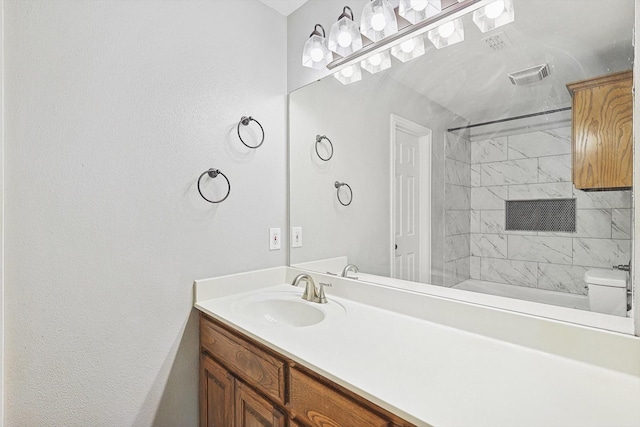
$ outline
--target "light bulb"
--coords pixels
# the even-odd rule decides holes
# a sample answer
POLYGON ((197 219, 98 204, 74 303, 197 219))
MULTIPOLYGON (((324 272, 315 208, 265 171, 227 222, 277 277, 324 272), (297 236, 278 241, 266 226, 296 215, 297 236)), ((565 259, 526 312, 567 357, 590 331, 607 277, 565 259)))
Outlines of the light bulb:
POLYGON ((410 3, 412 9, 417 11, 421 11, 425 9, 426 8, 428 4, 428 0, 411 0, 410 3))
POLYGON ((375 14, 374 14, 371 19, 371 24, 372 28, 376 31, 380 31, 384 29, 387 24, 387 22, 383 14, 384 13, 379 12, 375 14))
POLYGON ((410 39, 406 41, 402 43, 401 42, 400 49, 405 53, 409 53, 413 51, 415 47, 415 43, 413 39, 410 39))
POLYGON ((439 35, 443 38, 449 38, 455 31, 455 25, 453 21, 450 21, 438 27, 438 31, 439 35))
POLYGON ((373 66, 377 66, 381 64, 382 60, 382 56, 379 54, 375 54, 368 59, 369 63, 373 66))
POLYGON ((324 58, 324 54, 323 50, 319 47, 315 47, 310 50, 310 56, 313 62, 319 62, 324 58))
POLYGON ((352 41, 352 36, 346 31, 341 31, 338 36, 337 39, 338 43, 341 47, 345 48, 351 45, 352 41))
POLYGON ((494 19, 498 17, 504 12, 505 8, 505 4, 503 0, 498 0, 491 3, 485 7, 485 15, 490 19, 494 19))
POLYGON ((341 73, 345 78, 351 78, 354 73, 353 67, 351 66, 342 70, 341 73))

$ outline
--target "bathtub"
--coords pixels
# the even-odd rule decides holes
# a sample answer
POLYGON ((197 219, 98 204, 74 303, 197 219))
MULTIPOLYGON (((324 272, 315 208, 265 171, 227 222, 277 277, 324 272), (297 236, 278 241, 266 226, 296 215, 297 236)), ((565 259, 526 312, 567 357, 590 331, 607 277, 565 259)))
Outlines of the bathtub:
POLYGON ((553 305, 584 310, 589 310, 589 302, 587 296, 555 291, 512 285, 472 279, 468 279, 452 287, 457 289, 494 295, 553 305))

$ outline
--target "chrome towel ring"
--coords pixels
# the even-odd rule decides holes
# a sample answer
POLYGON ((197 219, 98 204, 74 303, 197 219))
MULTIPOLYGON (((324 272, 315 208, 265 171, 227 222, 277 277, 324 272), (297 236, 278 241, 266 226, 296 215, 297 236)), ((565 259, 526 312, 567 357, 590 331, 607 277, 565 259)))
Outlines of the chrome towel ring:
POLYGON ((231 187, 230 182, 226 175, 217 169, 211 168, 206 171, 202 173, 198 179, 197 184, 197 188, 199 193, 203 199, 210 203, 220 203, 227 199, 230 193, 231 187), (207 174, 210 178, 215 179, 219 175, 225 178, 228 188, 226 195, 222 199, 215 201, 216 200, 211 200, 204 196, 202 192, 200 187, 202 178, 207 174))
POLYGON ((323 161, 329 161, 332 157, 334 153, 334 148, 331 141, 327 136, 323 135, 317 135, 316 137, 315 150, 318 157, 323 161), (324 158, 319 154, 318 147, 319 143, 321 143, 323 139, 327 141, 331 149, 330 154, 328 157, 324 158))
POLYGON ((265 138, 265 134, 264 129, 260 123, 255 119, 250 116, 249 117, 243 116, 240 120, 237 126, 237 133, 240 140, 245 146, 251 149, 255 149, 260 147, 263 143, 265 138), (242 138, 240 131, 240 127, 241 125, 245 126, 249 125, 252 120, 260 127, 262 134, 261 142, 254 146, 247 144, 242 138))
POLYGON ((345 206, 349 206, 351 203, 353 199, 353 192, 351 188, 348 184, 344 182, 340 182, 336 181, 334 185, 337 190, 337 198, 341 205, 345 206), (341 198, 340 195, 340 189, 342 186, 346 186, 349 190, 350 195, 348 203, 344 203, 341 198))

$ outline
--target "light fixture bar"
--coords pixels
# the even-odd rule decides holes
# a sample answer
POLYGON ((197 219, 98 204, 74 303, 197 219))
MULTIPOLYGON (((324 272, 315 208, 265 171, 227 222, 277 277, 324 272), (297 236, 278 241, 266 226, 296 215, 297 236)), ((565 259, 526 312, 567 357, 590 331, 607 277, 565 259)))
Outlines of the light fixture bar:
POLYGON ((440 13, 417 23, 410 25, 383 39, 365 46, 357 51, 345 57, 337 59, 329 63, 326 67, 330 70, 348 66, 357 63, 366 57, 373 54, 382 52, 392 46, 417 36, 448 22, 458 18, 470 12, 485 6, 496 0, 465 0, 462 2, 453 4, 445 9, 440 13))

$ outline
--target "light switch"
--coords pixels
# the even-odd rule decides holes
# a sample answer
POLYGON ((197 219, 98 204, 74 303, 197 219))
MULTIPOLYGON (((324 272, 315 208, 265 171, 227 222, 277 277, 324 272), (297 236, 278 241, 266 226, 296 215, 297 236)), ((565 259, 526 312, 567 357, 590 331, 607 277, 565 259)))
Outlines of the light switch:
POLYGON ((270 250, 279 250, 281 247, 281 229, 279 228, 270 228, 270 241, 269 246, 270 250))
POLYGON ((302 227, 292 227, 292 248, 297 248, 302 247, 302 227))

